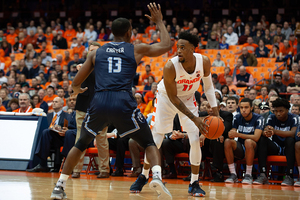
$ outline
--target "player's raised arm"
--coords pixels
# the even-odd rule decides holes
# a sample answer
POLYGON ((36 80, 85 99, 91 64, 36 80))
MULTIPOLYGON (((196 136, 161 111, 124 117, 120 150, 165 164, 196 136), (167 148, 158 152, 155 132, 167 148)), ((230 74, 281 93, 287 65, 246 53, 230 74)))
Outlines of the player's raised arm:
POLYGON ((84 62, 82 66, 74 78, 73 83, 72 81, 72 86, 74 93, 75 94, 82 93, 88 89, 87 87, 83 89, 79 87, 81 87, 81 85, 84 81, 89 75, 93 70, 94 68, 94 62, 96 54, 97 51, 93 51, 89 53, 87 58, 85 62, 84 62))
POLYGON ((170 50, 172 46, 171 44, 171 40, 166 28, 163 22, 163 16, 162 16, 160 4, 156 5, 156 3, 151 3, 148 5, 149 11, 150 9, 151 16, 147 15, 145 15, 148 19, 154 22, 157 26, 160 32, 160 36, 161 42, 151 45, 145 44, 141 44, 135 45, 135 53, 139 54, 141 56, 137 56, 141 59, 144 56, 154 57, 159 56, 165 53, 170 50))
POLYGON ((219 112, 217 104, 215 95, 215 91, 212 80, 211 76, 210 67, 211 69, 211 64, 209 59, 207 56, 203 56, 202 54, 203 61, 204 77, 202 78, 204 86, 204 91, 208 101, 211 106, 213 111, 213 115, 215 116, 219 116, 219 112))

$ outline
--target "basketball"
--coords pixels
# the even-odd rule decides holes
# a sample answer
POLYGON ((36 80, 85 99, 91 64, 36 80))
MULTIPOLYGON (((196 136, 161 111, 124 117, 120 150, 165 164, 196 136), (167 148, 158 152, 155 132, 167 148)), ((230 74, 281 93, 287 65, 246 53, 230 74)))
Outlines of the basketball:
POLYGON ((207 129, 207 133, 206 137, 209 139, 216 139, 220 137, 223 133, 225 128, 223 122, 219 117, 213 116, 209 116, 203 121, 210 126, 205 129, 207 129))

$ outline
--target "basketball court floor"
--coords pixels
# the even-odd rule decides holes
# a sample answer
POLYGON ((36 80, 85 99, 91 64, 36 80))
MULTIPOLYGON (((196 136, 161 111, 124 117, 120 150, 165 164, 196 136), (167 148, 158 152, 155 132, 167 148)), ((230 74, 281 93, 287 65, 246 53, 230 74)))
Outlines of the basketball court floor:
MULTIPOLYGON (((206 197, 200 198, 189 196, 187 192, 188 186, 188 182, 185 182, 180 179, 173 180, 165 179, 166 185, 172 194, 174 200, 206 199, 247 200, 300 200, 300 187, 283 187, 275 184, 262 186, 248 185, 243 185, 240 183, 233 184, 217 183, 212 183, 209 181, 199 181, 206 193, 206 197)), ((81 179, 69 179, 67 184, 66 191, 68 199, 73 200, 153 200, 157 199, 156 194, 150 190, 148 183, 144 188, 140 194, 129 194, 129 186, 135 181, 135 178, 123 177, 112 177, 105 179, 97 179, 95 175, 81 175, 81 179)), ((0 171, 0 200, 45 200, 49 199, 50 195, 60 173, 34 173, 15 171, 0 171)))

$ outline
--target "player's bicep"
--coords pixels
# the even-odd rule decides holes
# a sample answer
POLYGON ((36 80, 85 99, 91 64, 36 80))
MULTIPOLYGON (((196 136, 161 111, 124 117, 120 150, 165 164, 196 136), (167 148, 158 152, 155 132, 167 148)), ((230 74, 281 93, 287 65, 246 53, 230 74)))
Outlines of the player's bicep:
POLYGON ((166 64, 163 71, 163 79, 166 91, 169 97, 171 101, 173 97, 177 96, 177 89, 175 80, 176 76, 175 68, 174 67, 173 63, 169 60, 166 64))
POLYGON ((204 76, 205 77, 209 76, 211 72, 210 71, 211 67, 211 63, 209 58, 207 56, 203 56, 202 54, 203 62, 203 66, 204 74, 203 72, 204 76))

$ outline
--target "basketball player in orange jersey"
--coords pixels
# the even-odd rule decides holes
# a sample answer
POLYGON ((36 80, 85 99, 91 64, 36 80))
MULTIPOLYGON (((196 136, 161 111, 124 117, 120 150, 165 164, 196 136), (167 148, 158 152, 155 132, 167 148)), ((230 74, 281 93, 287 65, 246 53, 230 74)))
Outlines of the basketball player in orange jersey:
MULTIPOLYGON (((153 137, 157 147, 160 148, 161 145, 164 138, 164 133, 172 132, 173 120, 177 112, 178 113, 182 129, 187 132, 191 148, 189 154, 192 174, 188 192, 191 196, 201 197, 205 196, 205 192, 200 188, 198 180, 199 176, 199 168, 201 161, 201 152, 199 138, 199 129, 202 134, 206 134, 206 125, 203 120, 205 119, 198 116, 198 110, 194 94, 199 87, 201 78, 203 81, 205 94, 213 110, 213 115, 219 116, 215 94, 210 72, 211 64, 209 58, 200 54, 194 53, 195 48, 198 46, 199 41, 198 37, 185 32, 179 34, 179 39, 177 45, 177 56, 168 61, 164 68, 164 79, 158 84, 157 101, 154 111, 154 115, 151 124, 153 137)), ((147 160, 147 154, 144 161, 145 163, 142 173, 131 187, 130 190, 133 193, 137 193, 141 191, 143 186, 147 183, 149 176, 149 171, 150 167, 147 160)))

